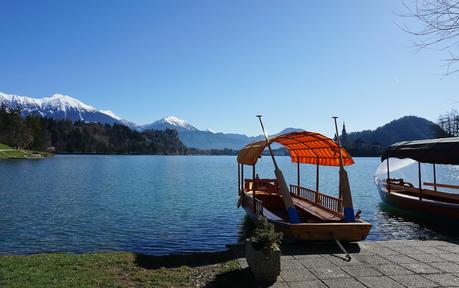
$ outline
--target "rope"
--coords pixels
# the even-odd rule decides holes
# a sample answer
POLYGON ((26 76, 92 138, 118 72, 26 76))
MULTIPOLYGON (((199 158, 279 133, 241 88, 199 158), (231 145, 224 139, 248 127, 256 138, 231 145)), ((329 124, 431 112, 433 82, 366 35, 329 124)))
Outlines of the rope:
POLYGON ((346 260, 348 263, 352 258, 350 254, 349 254, 338 240, 335 240, 337 245, 344 254, 345 254, 346 260))

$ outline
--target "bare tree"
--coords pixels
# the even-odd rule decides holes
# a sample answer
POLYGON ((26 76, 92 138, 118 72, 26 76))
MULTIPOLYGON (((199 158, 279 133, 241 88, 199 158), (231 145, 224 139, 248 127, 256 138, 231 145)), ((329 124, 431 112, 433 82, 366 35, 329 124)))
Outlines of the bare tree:
POLYGON ((414 28, 405 26, 403 29, 409 33, 416 36, 418 40, 415 45, 420 48, 430 48, 442 50, 447 52, 449 56, 445 61, 447 62, 447 69, 446 74, 458 72, 457 64, 459 64, 459 0, 415 0, 410 4, 403 2, 403 4, 409 13, 399 15, 400 16, 417 19, 421 26, 414 28))
POLYGON ((455 137, 459 136, 459 115, 458 111, 453 109, 450 112, 440 115, 437 124, 442 130, 438 131, 436 131, 440 133, 437 133, 437 137, 455 137))

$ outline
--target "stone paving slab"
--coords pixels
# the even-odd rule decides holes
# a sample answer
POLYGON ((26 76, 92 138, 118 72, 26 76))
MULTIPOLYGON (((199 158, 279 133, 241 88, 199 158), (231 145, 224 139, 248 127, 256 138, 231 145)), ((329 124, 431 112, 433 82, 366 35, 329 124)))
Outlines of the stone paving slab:
POLYGON ((381 265, 373 265, 374 269, 380 272, 385 275, 391 276, 392 275, 408 275, 413 274, 415 273, 403 267, 396 264, 383 264, 381 265))
POLYGON ((356 288, 363 288, 367 287, 362 284, 362 283, 355 279, 351 278, 347 278, 343 279, 335 279, 325 280, 323 281, 326 286, 326 287, 335 288, 347 288, 351 287, 356 288))
POLYGON ((437 283, 441 285, 442 286, 452 287, 456 286, 459 287, 459 278, 453 275, 449 274, 430 274, 424 276, 432 281, 437 283))
POLYGON ((434 263, 430 263, 430 265, 444 272, 453 273, 459 273, 459 264, 458 264, 451 262, 444 262, 438 263, 432 262, 434 263))
POLYGON ((426 278, 421 275, 399 275, 395 276, 390 277, 398 283, 403 285, 407 287, 420 288, 438 287, 439 286, 437 283, 430 280, 426 278))
POLYGON ((431 266, 427 264, 423 263, 416 263, 412 264, 399 264, 402 266, 411 271, 412 271, 417 274, 426 274, 441 273, 442 271, 431 266))
MULTIPOLYGON (((363 242, 356 244, 346 244, 345 248, 349 251, 352 257, 351 261, 346 261, 344 256, 335 245, 327 245, 306 243, 298 244, 289 244, 282 247, 281 268, 281 274, 277 282, 270 285, 263 285, 258 287, 339 287, 388 287, 392 288, 407 287, 459 287, 459 241, 397 240, 395 241, 383 241, 363 242)), ((246 268, 247 264, 244 258, 238 258, 239 263, 242 269, 246 268)))
POLYGON ((360 265, 357 265, 353 266, 345 266, 341 267, 345 272, 351 276, 356 278, 361 277, 380 276, 382 276, 382 274, 369 266, 360 265))
POLYGON ((362 277, 358 279, 363 284, 368 287, 375 288, 400 288, 404 287, 403 285, 386 276, 383 276, 379 277, 362 277))

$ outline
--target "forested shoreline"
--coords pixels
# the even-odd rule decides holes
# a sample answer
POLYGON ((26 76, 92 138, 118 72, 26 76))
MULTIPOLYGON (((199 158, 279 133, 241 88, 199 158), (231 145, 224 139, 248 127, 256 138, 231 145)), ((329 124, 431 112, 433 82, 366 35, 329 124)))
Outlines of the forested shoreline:
MULTIPOLYGON (((91 123, 82 121, 58 120, 32 115, 22 117, 20 109, 13 109, 2 105, 0 109, 0 142, 14 148, 41 151, 50 151, 61 154, 136 154, 169 155, 237 155, 237 150, 227 149, 204 149, 188 148, 180 141, 178 132, 174 129, 137 131, 120 124, 112 124, 91 123)), ((459 117, 457 112, 454 110, 449 113, 440 116, 438 124, 413 116, 404 117, 393 121, 373 131, 369 130, 347 134, 344 126, 340 136, 342 145, 354 156, 379 156, 381 152, 391 144, 400 141, 441 137, 459 136, 459 117)), ((285 149, 280 148, 275 151, 275 155, 289 155, 285 149)))
POLYGON ((22 117, 20 109, 11 109, 1 105, 0 110, 0 142, 15 148, 44 151, 52 150, 58 153, 110 154, 154 154, 177 155, 189 154, 190 150, 179 140, 177 131, 171 129, 163 131, 150 130, 141 132, 133 130, 126 126, 117 124, 112 125, 97 123, 87 123, 82 121, 58 120, 33 116, 22 117))

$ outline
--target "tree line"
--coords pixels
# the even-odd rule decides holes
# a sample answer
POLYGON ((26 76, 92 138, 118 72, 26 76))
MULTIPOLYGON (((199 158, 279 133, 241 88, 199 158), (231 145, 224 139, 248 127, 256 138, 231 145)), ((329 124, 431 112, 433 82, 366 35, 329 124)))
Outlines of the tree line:
POLYGON ((440 131, 437 131, 437 136, 442 137, 458 137, 459 135, 459 115, 458 111, 453 109, 449 112, 441 115, 439 116, 438 125, 441 129, 440 131))
POLYGON ((57 120, 31 115, 22 118, 20 109, 9 108, 3 105, 0 108, 0 143, 16 148, 42 151, 51 148, 57 152, 74 153, 96 153, 119 154, 189 154, 189 149, 180 141, 176 130, 170 129, 163 131, 151 130, 140 132, 123 125, 115 124, 88 123, 83 121, 57 120))

